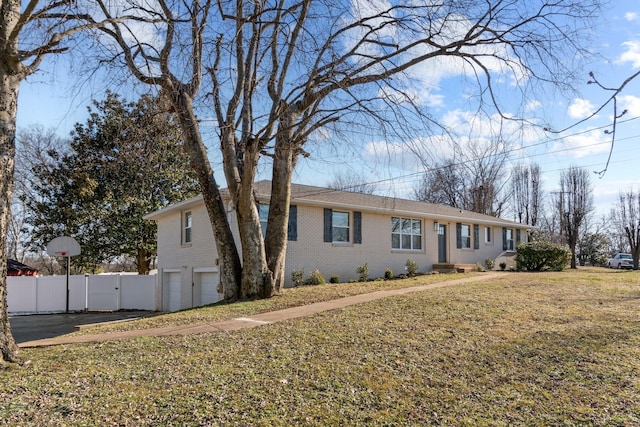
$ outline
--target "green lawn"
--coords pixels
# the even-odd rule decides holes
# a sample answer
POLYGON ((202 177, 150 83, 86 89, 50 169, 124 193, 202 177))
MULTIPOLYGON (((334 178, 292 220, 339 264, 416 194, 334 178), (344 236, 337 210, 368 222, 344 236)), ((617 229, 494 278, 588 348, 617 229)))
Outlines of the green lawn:
MULTIPOLYGON (((491 281, 438 289, 385 299, 301 319, 234 332, 181 337, 144 338, 127 341, 24 350, 23 354, 33 362, 0 373, 0 424, 16 426, 41 425, 263 425, 493 425, 640 425, 640 273, 596 269, 573 272, 532 274, 505 274, 491 281)), ((243 314, 264 311, 267 304, 288 305, 282 301, 314 302, 313 291, 324 296, 328 289, 347 294, 364 290, 362 283, 289 290, 275 302, 244 303, 237 306, 243 314)), ((179 313, 143 321, 178 323, 195 319, 224 317, 237 312, 229 306, 219 306, 179 313)), ((408 283, 446 279, 442 276, 424 276, 408 283)))

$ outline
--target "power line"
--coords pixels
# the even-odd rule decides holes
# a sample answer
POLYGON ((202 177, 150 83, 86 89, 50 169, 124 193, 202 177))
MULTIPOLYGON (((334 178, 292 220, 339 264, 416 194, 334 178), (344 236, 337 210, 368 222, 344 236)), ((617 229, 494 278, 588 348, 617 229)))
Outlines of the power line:
MULTIPOLYGON (((375 185, 397 181, 405 181, 422 176, 428 172, 439 170, 446 167, 461 166, 479 160, 526 150, 551 143, 564 140, 568 138, 590 133, 597 130, 607 129, 611 125, 603 125, 571 134, 549 139, 539 142, 506 150, 480 158, 469 159, 444 166, 437 166, 424 169, 420 171, 372 181, 368 181, 356 184, 352 186, 347 186, 340 189, 324 189, 309 194, 305 194, 306 196, 322 194, 337 191, 347 191, 351 188, 362 185, 375 185)), ((574 147, 565 148, 538 154, 532 154, 527 157, 536 157, 559 153, 574 150, 574 147)), ((610 141, 603 141, 579 147, 586 148, 610 143, 610 141)), ((622 141, 640 138, 640 134, 626 137, 617 139, 617 141, 622 141)), ((618 124, 627 123, 635 120, 640 119, 640 115, 618 122, 618 124)), ((565 170, 568 168, 561 168, 556 170, 541 171, 547 173, 565 170)), ((598 166, 598 164, 591 164, 583 167, 593 167, 598 166)), ((626 161, 613 162, 616 163, 622 163, 626 161)))

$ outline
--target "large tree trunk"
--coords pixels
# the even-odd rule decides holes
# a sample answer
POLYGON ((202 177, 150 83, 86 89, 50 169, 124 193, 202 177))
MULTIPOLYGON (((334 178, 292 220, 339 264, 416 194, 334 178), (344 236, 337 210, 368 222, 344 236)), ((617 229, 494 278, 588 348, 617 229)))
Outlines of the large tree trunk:
POLYGON ((254 182, 259 156, 256 147, 245 147, 241 172, 241 181, 237 186, 237 219, 243 258, 242 257, 243 266, 240 295, 244 299, 260 298, 264 296, 265 283, 270 282, 272 277, 268 270, 267 266, 259 215, 254 194, 254 182))
POLYGON ((221 143, 224 165, 224 170, 230 195, 235 208, 242 255, 242 271, 240 284, 239 299, 251 299, 265 297, 265 287, 270 287, 274 276, 268 271, 259 215, 254 194, 254 181, 260 155, 260 148, 256 141, 249 139, 239 141, 233 131, 233 126, 221 126, 221 143))
POLYGON ((173 103, 179 118, 185 139, 185 146, 189 153, 192 166, 198 177, 202 190, 203 198, 214 233, 218 252, 221 260, 221 282, 226 300, 233 300, 238 298, 242 267, 231 229, 227 217, 227 213, 207 155, 206 149, 200 133, 197 119, 194 114, 192 100, 184 90, 176 89, 171 89, 173 103))
POLYGON ((19 351, 12 334, 8 316, 7 295, 7 263, 6 246, 10 206, 13 188, 14 165, 15 159, 15 139, 17 108, 18 90, 20 81, 15 75, 15 70, 11 70, 11 64, 7 64, 8 58, 0 58, 0 78, 1 82, 0 93, 0 350, 3 361, 14 362, 20 362, 19 351))
POLYGON ((576 257, 577 237, 577 231, 575 231, 575 234, 572 234, 569 239, 569 244, 571 255, 570 268, 573 269, 577 269, 576 257))
POLYGON ((151 255, 144 247, 138 247, 136 255, 136 263, 137 271, 139 275, 148 275, 150 271, 150 267, 151 255))
POLYGON ((277 141, 276 143, 272 174, 272 183, 268 222, 265 244, 268 267, 273 276, 272 286, 265 287, 265 296, 269 297, 278 294, 284 286, 285 274, 285 262, 288 239, 288 227, 290 208, 292 176, 296 161, 296 152, 288 141, 277 141))
POLYGON ((571 253, 570 268, 573 269, 577 269, 577 261, 576 250, 578 241, 579 231, 579 222, 574 216, 570 216, 568 220, 568 226, 567 237, 569 248, 571 253))
MULTIPOLYGON (((637 225, 633 223, 633 227, 626 226, 625 231, 631 250, 633 270, 638 270, 640 262, 640 223, 637 225)), ((629 222, 634 222, 640 220, 633 215, 629 220, 629 222)), ((640 201, 640 194, 639 199, 640 201)))
POLYGON ((244 181, 241 186, 241 193, 238 200, 237 213, 240 241, 242 248, 242 256, 243 266, 240 295, 241 299, 249 299, 260 298, 264 296, 264 292, 265 282, 271 281, 271 275, 268 270, 258 212, 253 195, 253 181, 244 181))

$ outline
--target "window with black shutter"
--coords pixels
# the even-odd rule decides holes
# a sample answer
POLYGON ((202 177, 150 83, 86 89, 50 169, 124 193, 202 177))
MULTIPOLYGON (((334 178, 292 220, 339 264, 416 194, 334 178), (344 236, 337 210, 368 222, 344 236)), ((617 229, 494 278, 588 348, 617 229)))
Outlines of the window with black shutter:
POLYGON ((324 210, 324 242, 343 243, 347 243, 351 242, 358 244, 362 244, 362 212, 353 212, 353 224, 351 221, 351 212, 338 211, 326 208, 324 210), (350 239, 353 235, 353 240, 350 239))

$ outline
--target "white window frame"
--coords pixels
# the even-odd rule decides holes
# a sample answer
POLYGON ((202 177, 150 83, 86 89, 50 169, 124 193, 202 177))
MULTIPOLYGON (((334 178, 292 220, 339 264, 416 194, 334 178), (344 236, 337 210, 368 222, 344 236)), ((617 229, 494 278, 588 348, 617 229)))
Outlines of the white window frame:
POLYGON ((510 228, 506 228, 506 234, 505 232, 506 242, 506 246, 507 250, 514 250, 515 248, 515 233, 514 229, 510 228))
POLYGON ((492 227, 488 226, 486 226, 485 229, 485 243, 490 244, 494 243, 493 242, 492 235, 492 227))
POLYGON ((472 245, 472 227, 470 224, 466 224, 462 223, 460 229, 461 250, 462 249, 470 249, 472 248, 471 243, 472 245), (466 231, 466 236, 465 233, 465 229, 466 231))
POLYGON ((393 250, 422 251, 423 245, 423 223, 421 219, 398 217, 391 217, 391 245, 393 250), (407 221, 408 225, 406 231, 404 226, 407 221), (398 226, 394 230, 394 221, 398 226), (416 232, 416 224, 418 228, 418 232, 416 232), (408 241, 408 245, 404 244, 408 241))
POLYGON ((188 245, 192 244, 193 236, 193 216, 192 211, 185 211, 182 215, 182 245, 188 245))
POLYGON ((351 224, 351 212, 332 210, 332 243, 351 243, 351 230, 350 232, 351 224), (339 222, 335 220, 337 215, 343 218, 346 216, 347 222, 347 226, 341 225, 335 225, 339 222), (346 230, 346 239, 339 239, 340 235, 344 235, 344 230, 346 230), (339 232, 342 231, 342 233, 339 232))

